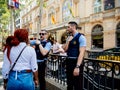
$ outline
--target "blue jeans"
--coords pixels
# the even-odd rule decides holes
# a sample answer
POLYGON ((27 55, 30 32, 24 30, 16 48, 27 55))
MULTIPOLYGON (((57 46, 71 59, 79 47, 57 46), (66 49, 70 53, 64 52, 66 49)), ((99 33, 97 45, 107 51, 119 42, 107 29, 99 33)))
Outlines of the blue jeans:
POLYGON ((7 90, 35 90, 35 85, 33 79, 33 73, 32 72, 28 73, 24 72, 17 72, 16 74, 16 71, 11 71, 13 72, 10 72, 7 85, 7 90))

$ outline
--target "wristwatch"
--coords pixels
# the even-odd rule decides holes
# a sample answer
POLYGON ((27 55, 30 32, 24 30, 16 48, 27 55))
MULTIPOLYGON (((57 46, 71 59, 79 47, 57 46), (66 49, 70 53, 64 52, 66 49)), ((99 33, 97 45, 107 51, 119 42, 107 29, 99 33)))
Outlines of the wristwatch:
POLYGON ((76 68, 80 68, 80 65, 76 65, 75 69, 76 68))
POLYGON ((41 43, 37 44, 35 44, 39 46, 41 43))

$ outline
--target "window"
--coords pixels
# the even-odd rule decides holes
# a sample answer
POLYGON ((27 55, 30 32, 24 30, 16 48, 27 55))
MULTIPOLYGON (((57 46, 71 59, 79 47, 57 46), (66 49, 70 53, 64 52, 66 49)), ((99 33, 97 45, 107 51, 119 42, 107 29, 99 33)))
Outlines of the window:
POLYGON ((62 12, 63 10, 63 21, 66 21, 70 20, 73 16, 72 5, 72 0, 66 0, 63 5, 62 12))
POLYGON ((103 47, 103 34, 102 30, 103 32, 103 27, 101 25, 98 25, 94 26, 94 27, 92 31, 92 49, 102 49, 103 47))
POLYGON ((115 6, 115 1, 113 0, 104 0, 104 10, 106 10, 113 9, 115 6))
POLYGON ((101 0, 95 0, 94 3, 94 13, 101 12, 101 8, 102 4, 101 6, 101 0))

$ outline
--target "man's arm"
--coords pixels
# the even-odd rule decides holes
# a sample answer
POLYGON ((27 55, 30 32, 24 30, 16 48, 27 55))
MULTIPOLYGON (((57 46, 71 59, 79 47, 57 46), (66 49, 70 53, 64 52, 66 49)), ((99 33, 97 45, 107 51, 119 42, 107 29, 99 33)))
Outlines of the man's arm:
POLYGON ((69 42, 67 42, 61 47, 65 50, 63 51, 67 51, 68 50, 69 42))
POLYGON ((82 63, 83 58, 85 53, 86 47, 84 46, 82 47, 80 47, 79 50, 80 53, 78 57, 77 64, 78 65, 80 66, 82 63))
POLYGON ((66 51, 68 50, 68 48, 70 42, 73 38, 73 36, 69 36, 67 40, 66 39, 66 43, 61 47, 65 50, 63 51, 66 51))
POLYGON ((40 43, 39 47, 40 51, 44 57, 49 51, 50 51, 51 47, 52 46, 50 42, 48 42, 44 48, 40 43))
POLYGON ((84 56, 86 48, 86 38, 84 36, 80 36, 79 40, 80 44, 79 43, 80 48, 79 46, 79 53, 80 51, 78 58, 75 69, 74 70, 73 74, 74 76, 78 76, 80 71, 80 69, 79 68, 82 63, 84 56))
POLYGON ((74 76, 78 76, 80 71, 80 68, 79 68, 82 63, 85 51, 86 47, 84 45, 82 48, 81 46, 79 50, 80 52, 80 53, 78 57, 77 63, 73 73, 74 76))
POLYGON ((79 52, 80 52, 78 57, 77 64, 78 65, 80 66, 82 62, 85 52, 86 48, 86 40, 85 36, 81 35, 79 38, 79 43, 80 41, 79 48, 79 52))

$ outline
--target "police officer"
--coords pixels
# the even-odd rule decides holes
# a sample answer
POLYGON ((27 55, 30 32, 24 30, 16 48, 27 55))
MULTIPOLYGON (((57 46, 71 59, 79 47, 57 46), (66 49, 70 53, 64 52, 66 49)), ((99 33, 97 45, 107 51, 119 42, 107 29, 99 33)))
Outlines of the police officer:
POLYGON ((78 26, 76 22, 72 21, 68 23, 67 32, 71 35, 69 36, 68 37, 66 41, 66 43, 63 47, 63 48, 67 53, 68 58, 67 59, 66 63, 67 77, 67 90, 82 90, 83 86, 82 88, 83 74, 83 66, 82 64, 85 51, 86 47, 86 40, 84 35, 80 33, 78 33, 77 28, 78 26))
POLYGON ((46 30, 41 30, 39 34, 40 36, 40 40, 36 40, 36 44, 35 49, 37 55, 38 69, 38 74, 39 80, 40 90, 46 90, 45 75, 46 61, 50 50, 52 45, 50 41, 48 40, 47 39, 47 34, 48 34, 46 30))

